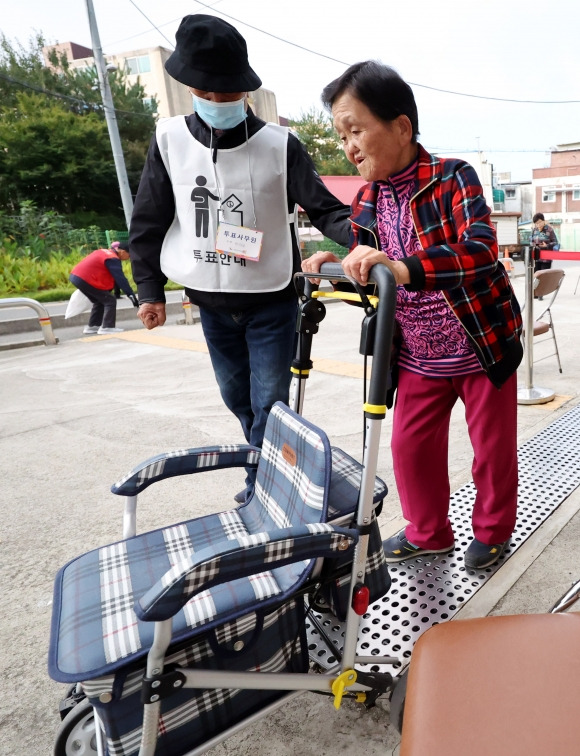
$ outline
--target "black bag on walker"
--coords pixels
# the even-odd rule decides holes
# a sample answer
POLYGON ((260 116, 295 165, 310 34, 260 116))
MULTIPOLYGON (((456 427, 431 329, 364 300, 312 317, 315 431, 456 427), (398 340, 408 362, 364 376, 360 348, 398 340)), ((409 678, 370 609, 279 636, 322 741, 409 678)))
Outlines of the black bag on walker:
MULTIPOLYGON (((166 658, 166 668, 172 665, 190 669, 200 668, 230 671, 307 672, 308 660, 304 620, 304 601, 300 596, 273 610, 251 613, 205 633, 174 648, 166 658)), ((181 689, 162 701, 156 756, 185 754, 285 695, 283 691, 226 689, 181 689)), ((138 751, 143 717, 143 707, 140 699, 144 667, 142 662, 131 667, 125 667, 114 674, 83 683, 83 689, 103 723, 111 756, 128 756, 138 751)))
MULTIPOLYGON (((361 481, 362 469, 360 464, 341 449, 332 446, 332 472, 329 499, 328 520, 334 524, 339 524, 343 527, 354 527, 356 522, 356 511, 361 481)), ((366 571, 364 584, 369 590, 370 597, 369 604, 376 602, 389 591, 391 581, 388 566, 385 559, 380 530, 376 519, 382 508, 382 502, 387 494, 387 486, 380 478, 376 476, 373 497, 374 511, 369 536, 366 571)), ((352 557, 344 557, 325 565, 320 576, 320 588, 314 597, 314 608, 321 611, 329 611, 341 621, 346 621, 350 591, 352 557)))
MULTIPOLYGON (((321 575, 321 587, 317 595, 314 608, 322 611, 328 610, 340 621, 346 621, 350 589, 352 558, 346 557, 337 561, 333 566, 332 575, 326 577, 321 575)), ((391 581, 388 566, 385 560, 381 534, 376 519, 373 519, 369 536, 367 563, 367 569, 364 584, 369 590, 370 597, 369 605, 379 600, 389 591, 391 581)))

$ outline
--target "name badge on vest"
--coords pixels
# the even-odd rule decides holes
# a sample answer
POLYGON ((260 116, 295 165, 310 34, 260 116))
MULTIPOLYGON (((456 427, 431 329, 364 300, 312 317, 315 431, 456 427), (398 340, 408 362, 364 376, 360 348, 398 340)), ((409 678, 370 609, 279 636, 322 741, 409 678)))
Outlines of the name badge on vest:
POLYGON ((263 232, 241 226, 237 226, 223 222, 219 224, 216 242, 216 250, 221 253, 233 255, 237 257, 253 261, 259 261, 262 246, 263 232))

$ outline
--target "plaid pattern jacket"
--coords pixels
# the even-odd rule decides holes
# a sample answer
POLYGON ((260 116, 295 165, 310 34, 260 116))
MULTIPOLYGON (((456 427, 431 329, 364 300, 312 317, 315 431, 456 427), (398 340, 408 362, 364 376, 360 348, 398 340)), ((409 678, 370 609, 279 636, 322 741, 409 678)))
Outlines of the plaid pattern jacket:
MULTIPOLYGON (((411 275, 410 290, 440 290, 467 333, 483 368, 496 386, 500 387, 518 367, 523 353, 520 337, 522 326, 521 312, 505 269, 498 260, 498 250, 495 232, 490 222, 490 211, 485 202, 481 185, 473 168, 462 160, 442 159, 431 155, 419 144, 417 180, 417 189, 410 202, 415 229, 423 250, 405 259, 411 275)), ((359 245, 367 245, 380 249, 378 235, 375 231, 378 185, 374 182, 362 187, 352 205, 350 250, 359 245)))
POLYGON ((531 234, 531 244, 533 248, 543 242, 547 243, 546 249, 551 250, 558 246, 559 244, 557 237, 553 228, 547 224, 545 224, 541 231, 534 227, 531 234))

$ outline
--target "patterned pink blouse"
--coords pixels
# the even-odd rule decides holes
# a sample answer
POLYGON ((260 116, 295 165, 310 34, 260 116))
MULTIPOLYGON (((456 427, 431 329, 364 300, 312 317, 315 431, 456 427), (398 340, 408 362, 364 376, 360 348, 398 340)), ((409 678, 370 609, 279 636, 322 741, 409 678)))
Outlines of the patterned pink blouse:
MULTIPOLYGON (((447 377, 477 372, 483 370, 464 330, 447 303, 441 291, 407 291, 404 286, 398 286, 396 316, 402 337, 401 351, 398 358, 398 364, 411 371, 430 377, 447 377)), ((414 227, 409 201, 416 189, 417 160, 386 182, 379 182, 379 191, 377 203, 377 224, 381 246, 390 259, 397 260, 408 256, 421 249, 414 227)))

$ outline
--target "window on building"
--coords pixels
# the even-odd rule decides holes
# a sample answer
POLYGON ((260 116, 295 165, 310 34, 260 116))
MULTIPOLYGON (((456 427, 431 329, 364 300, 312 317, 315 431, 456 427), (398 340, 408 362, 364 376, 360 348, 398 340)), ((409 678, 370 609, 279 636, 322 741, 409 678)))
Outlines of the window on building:
POLYGON ((556 193, 554 187, 543 187, 542 194, 542 202, 547 203, 556 201, 556 193))
POLYGON ((575 185, 573 188, 572 195, 572 199, 575 200, 580 200, 580 185, 575 185))
POLYGON ((82 72, 92 72, 97 73, 96 65, 94 64, 90 64, 74 65, 73 63, 72 67, 77 71, 82 72))
POLYGON ((143 100, 142 100, 144 104, 151 112, 156 113, 157 111, 157 102, 155 98, 151 98, 147 97, 149 98, 143 98, 143 100))
POLYGON ((505 195, 506 199, 515 199, 516 196, 516 192, 515 188, 506 188, 505 191, 505 195))
POLYGON ((150 59, 148 55, 143 55, 145 56, 140 56, 128 58, 125 59, 126 65, 129 71, 129 73, 134 75, 136 74, 147 73, 151 71, 150 59))

